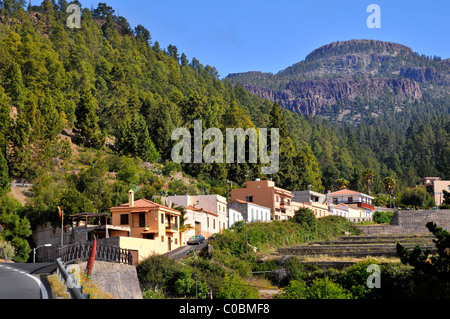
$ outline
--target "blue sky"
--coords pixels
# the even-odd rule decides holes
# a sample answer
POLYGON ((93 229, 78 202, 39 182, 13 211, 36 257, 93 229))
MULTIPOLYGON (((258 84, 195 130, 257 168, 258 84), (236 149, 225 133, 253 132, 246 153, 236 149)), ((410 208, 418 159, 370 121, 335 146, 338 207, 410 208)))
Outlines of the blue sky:
MULTIPOLYGON (((133 28, 139 24, 144 25, 151 33, 153 40, 157 40, 163 48, 171 44, 176 45, 180 53, 184 52, 189 58, 196 57, 204 65, 208 64, 217 68, 222 78, 231 73, 251 71, 259 71, 276 73, 295 63, 301 61, 313 50, 328 43, 353 39, 371 39, 395 42, 407 45, 420 54, 440 56, 445 59, 450 57, 450 1, 446 0, 431 1, 419 0, 313 0, 306 1, 298 0, 158 0, 110 0, 96 1, 80 0, 84 7, 97 7, 98 2, 105 2, 116 10, 116 14, 123 16, 129 21, 133 28), (370 14, 365 11, 369 4, 378 4, 381 9, 381 29, 368 29, 366 22, 370 14)), ((32 1, 34 5, 42 1, 32 1)))

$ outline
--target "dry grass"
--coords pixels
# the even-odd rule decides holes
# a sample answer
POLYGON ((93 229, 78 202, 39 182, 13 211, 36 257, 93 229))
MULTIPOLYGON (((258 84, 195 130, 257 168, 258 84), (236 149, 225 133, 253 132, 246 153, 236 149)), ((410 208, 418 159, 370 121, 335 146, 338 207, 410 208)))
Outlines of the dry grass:
POLYGON ((381 256, 374 257, 370 256, 364 257, 340 257, 325 255, 317 255, 313 256, 301 256, 300 259, 305 262, 325 261, 332 262, 363 262, 368 259, 374 259, 381 263, 399 263, 400 259, 396 257, 379 257, 381 256))
MULTIPOLYGON (((104 291, 100 288, 89 278, 82 272, 80 280, 80 285, 83 286, 83 294, 90 294, 90 299, 114 299, 113 296, 104 291)), ((51 287, 53 294, 56 299, 68 299, 70 294, 65 292, 65 287, 57 275, 52 275, 47 277, 51 287)))
POLYGON ((56 274, 47 277, 48 281, 50 284, 52 291, 53 294, 56 299, 68 299, 70 294, 65 292, 65 287, 59 279, 59 278, 56 274))

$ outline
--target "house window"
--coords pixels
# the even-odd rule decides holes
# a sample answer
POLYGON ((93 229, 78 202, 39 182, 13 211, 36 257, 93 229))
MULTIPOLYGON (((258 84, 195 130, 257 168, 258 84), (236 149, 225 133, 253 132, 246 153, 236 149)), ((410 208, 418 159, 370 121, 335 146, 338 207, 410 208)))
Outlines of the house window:
POLYGON ((352 197, 348 197, 348 202, 351 203, 353 202, 353 198, 352 197))
POLYGON ((120 217, 120 225, 129 225, 129 215, 127 214, 121 214, 120 217))
POLYGON ((178 239, 176 237, 175 239, 175 243, 177 246, 178 243, 178 239))
POLYGON ((139 227, 143 228, 144 227, 146 226, 145 219, 145 213, 141 213, 140 215, 139 213, 139 227))
POLYGON ((164 218, 164 214, 161 214, 161 222, 163 225, 165 221, 164 218))
POLYGON ((210 223, 209 222, 209 217, 207 217, 207 226, 208 228, 210 223))
POLYGON ((164 236, 161 236, 161 242, 164 242, 164 236))
POLYGON ((336 204, 338 203, 338 198, 333 198, 333 203, 336 204))
POLYGON ((213 228, 215 231, 215 223, 216 225, 215 221, 217 220, 213 219, 213 228))
POLYGON ((247 203, 248 202, 253 202, 254 200, 254 196, 246 196, 247 203))

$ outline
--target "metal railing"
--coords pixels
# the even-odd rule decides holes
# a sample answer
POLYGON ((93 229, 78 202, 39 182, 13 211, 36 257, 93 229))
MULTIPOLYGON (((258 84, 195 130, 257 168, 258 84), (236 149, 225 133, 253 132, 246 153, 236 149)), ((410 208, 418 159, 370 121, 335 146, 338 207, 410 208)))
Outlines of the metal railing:
POLYGON ((68 292, 71 299, 90 299, 90 294, 83 294, 83 287, 79 285, 80 278, 79 273, 71 273, 66 264, 59 257, 56 262, 57 266, 57 274, 59 278, 64 285, 67 293, 68 292))
MULTIPOLYGON (((70 264, 80 261, 87 261, 88 260, 93 247, 93 243, 77 243, 62 247, 57 250, 57 258, 60 258, 63 263, 70 264)), ((124 264, 132 265, 133 260, 131 252, 127 249, 123 249, 119 247, 102 244, 98 242, 97 247, 96 255, 95 259, 99 261, 112 262, 124 264)))

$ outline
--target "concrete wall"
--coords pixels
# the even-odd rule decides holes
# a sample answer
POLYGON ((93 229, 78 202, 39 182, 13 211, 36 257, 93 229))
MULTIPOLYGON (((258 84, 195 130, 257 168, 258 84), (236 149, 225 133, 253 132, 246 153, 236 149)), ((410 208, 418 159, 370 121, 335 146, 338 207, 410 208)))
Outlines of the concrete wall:
MULTIPOLYGON (((114 299, 142 299, 142 294, 140 288, 136 270, 136 267, 128 265, 113 263, 95 261, 91 277, 92 281, 101 289, 114 297, 114 299)), ((85 262, 79 264, 81 271, 85 271, 87 263, 85 262)))
POLYGON ((450 210, 404 210, 395 212, 390 225, 386 226, 357 226, 358 229, 362 230, 364 234, 368 235, 377 234, 425 234, 429 235, 430 233, 426 226, 427 222, 435 222, 439 228, 441 227, 450 232, 450 210))
POLYGON ((403 233, 429 234, 429 232, 425 225, 429 222, 435 222, 438 226, 450 231, 450 210, 404 210, 395 212, 392 220, 391 225, 400 227, 403 233))
MULTIPOLYGON (((140 238, 126 237, 115 237, 106 240, 107 244, 114 246, 118 246, 123 249, 128 249, 138 251, 138 263, 150 256, 154 254, 163 254, 168 252, 168 244, 167 242, 168 238, 166 237, 164 242, 157 240, 144 239, 140 238)), ((172 250, 174 250, 180 246, 172 244, 172 250)))

